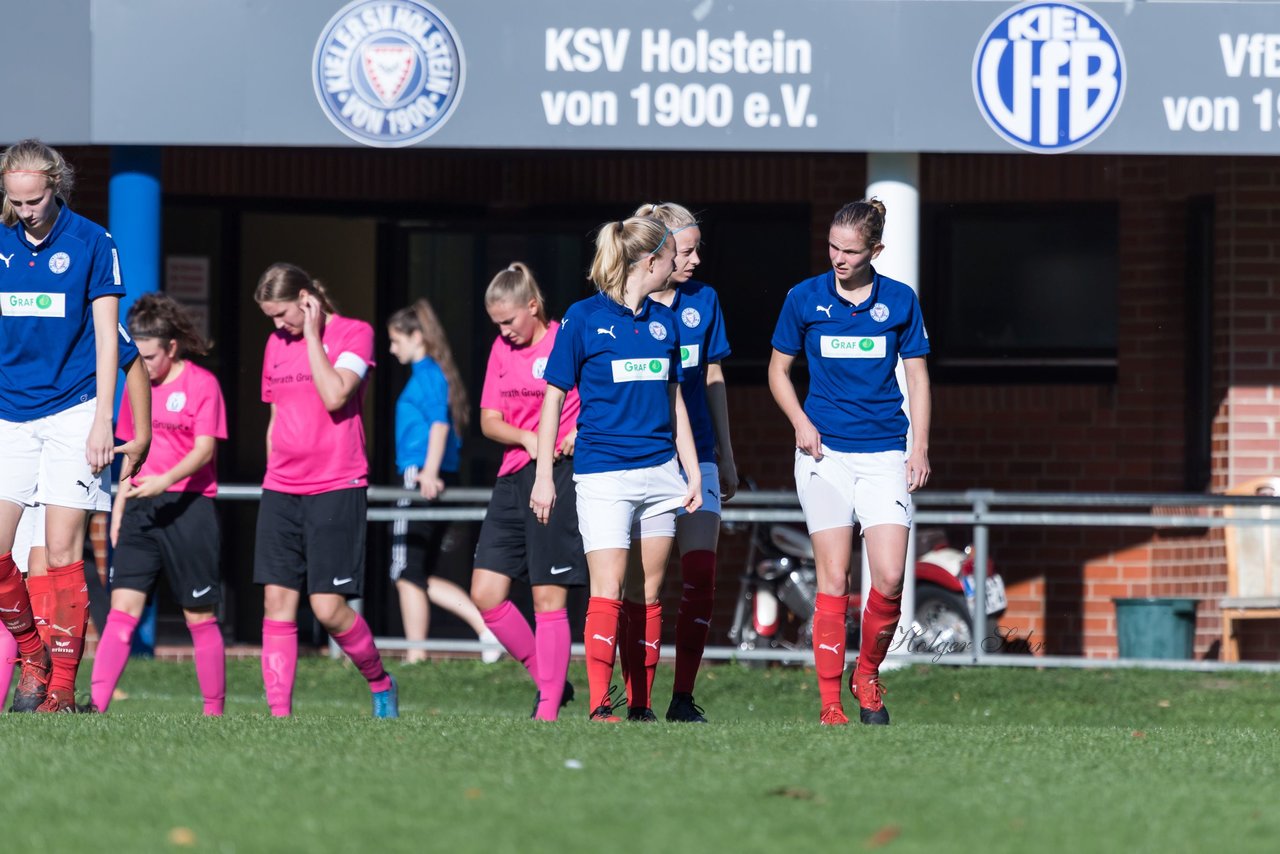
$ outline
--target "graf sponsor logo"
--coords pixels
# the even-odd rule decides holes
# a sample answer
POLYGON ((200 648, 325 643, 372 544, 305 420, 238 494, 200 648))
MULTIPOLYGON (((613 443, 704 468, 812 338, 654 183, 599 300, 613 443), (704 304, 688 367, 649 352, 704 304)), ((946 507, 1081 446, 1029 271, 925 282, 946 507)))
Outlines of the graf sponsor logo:
POLYGON ((691 368, 699 365, 700 353, 700 345, 692 345, 686 345, 681 347, 681 365, 685 368, 691 368))
POLYGON ((867 337, 851 336, 830 336, 822 335, 820 339, 820 356, 827 358, 848 358, 881 359, 887 355, 887 342, 885 336, 871 336, 867 337))
POLYGON ((611 364, 614 382, 653 381, 667 381, 669 377, 669 358, 660 359, 623 359, 613 360, 611 364))
POLYGON ((66 317, 66 301, 65 294, 55 293, 1 293, 0 303, 3 307, 3 314, 9 316, 58 317, 66 317))
POLYGON ((997 18, 981 39, 974 56, 972 77, 975 99, 984 118, 996 133, 1018 148, 1037 153, 1061 153, 1078 149, 1099 136, 1116 117, 1123 99, 1127 77, 1124 58, 1118 39, 1103 19, 1085 7, 1069 2, 1033 2, 1014 7, 997 18))
POLYGON ((433 134, 447 121, 459 102, 465 81, 465 62, 461 43, 452 25, 435 7, 421 0, 354 0, 333 16, 323 31, 314 50, 312 70, 315 94, 326 116, 342 133, 361 143, 376 147, 401 147, 415 144, 433 134))

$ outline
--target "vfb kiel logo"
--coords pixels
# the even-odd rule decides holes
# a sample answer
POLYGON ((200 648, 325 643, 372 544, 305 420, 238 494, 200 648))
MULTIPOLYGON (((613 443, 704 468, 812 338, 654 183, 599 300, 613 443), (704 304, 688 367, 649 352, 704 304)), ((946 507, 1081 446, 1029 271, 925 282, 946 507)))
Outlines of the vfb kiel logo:
POLYGON ((464 83, 464 60, 460 42, 450 23, 434 8, 421 0, 354 0, 337 13, 328 23, 316 45, 313 61, 313 79, 316 95, 327 117, 347 136, 366 145, 381 147, 405 147, 425 139, 441 127, 456 108, 464 83))
POLYGON ((990 26, 979 45, 973 61, 973 83, 976 100, 985 119, 996 132, 1019 149, 1043 153, 1068 152, 1084 146, 1101 134, 1116 116, 1125 92, 1126 72, 1123 54, 1114 33, 1101 18, 1082 6, 1065 2, 1029 2, 1007 11, 990 26))

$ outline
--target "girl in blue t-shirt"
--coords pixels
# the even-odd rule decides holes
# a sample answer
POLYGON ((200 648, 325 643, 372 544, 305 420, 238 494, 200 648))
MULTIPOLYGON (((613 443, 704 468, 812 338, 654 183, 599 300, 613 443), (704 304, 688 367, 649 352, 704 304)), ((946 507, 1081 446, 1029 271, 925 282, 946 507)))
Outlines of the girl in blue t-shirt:
POLYGON ((701 476, 684 402, 678 392, 681 371, 675 314, 647 296, 663 288, 674 269, 675 244, 665 224, 651 218, 635 217, 601 226, 590 277, 600 292, 568 308, 545 371, 547 385, 539 422, 535 482, 529 503, 539 521, 546 523, 556 500, 553 467, 560 415, 567 391, 577 386, 581 404, 575 448, 576 505, 590 580, 590 594, 584 632, 592 721, 616 721, 611 686, 627 557, 633 538, 640 539, 646 586, 660 587, 675 532, 675 510, 693 512, 701 507, 701 476), (689 480, 681 478, 676 452, 689 480))
POLYGON ((859 704, 862 724, 889 724, 877 675, 901 615, 901 595, 911 518, 911 493, 924 486, 929 478, 930 387, 925 358, 930 349, 915 294, 908 286, 876 273, 871 263, 883 250, 884 204, 873 199, 847 204, 836 213, 827 235, 832 270, 796 285, 787 296, 773 336, 773 352, 768 373, 771 392, 796 431, 795 479, 817 562, 818 590, 813 627, 813 645, 822 706, 821 724, 848 724, 840 700, 845 651, 849 568, 853 552, 853 524, 860 524, 870 564, 871 590, 866 592, 859 654, 849 685, 859 704), (803 351, 808 364, 811 389, 802 407, 789 375, 793 361, 803 351), (895 373, 899 357, 903 362, 909 399, 909 417, 902 412, 903 399, 895 373))
MULTIPOLYGON (((730 437, 724 379, 720 363, 730 352, 718 296, 711 286, 692 280, 693 272, 700 262, 701 231, 697 219, 682 204, 662 203, 641 205, 635 215, 655 218, 667 226, 675 243, 675 268, 666 287, 649 296, 674 312, 682 367, 681 395, 688 413, 703 484, 703 505, 697 513, 677 513, 676 541, 680 554, 682 593, 676 618, 676 657, 672 696, 665 718, 670 721, 706 722, 701 708, 694 702, 693 689, 708 635, 714 604, 715 574, 722 499, 732 498, 738 481, 730 437)), ((662 619, 661 588, 634 571, 638 557, 633 552, 623 607, 626 636, 621 657, 626 677, 630 720, 656 721, 650 706, 653 681, 660 655, 662 619)))
MULTIPOLYGON (((395 403, 396 464, 406 489, 416 489, 423 498, 433 501, 443 493, 447 484, 456 484, 460 460, 461 436, 470 421, 468 397, 442 325, 427 299, 419 299, 412 305, 395 312, 388 320, 391 353, 403 365, 411 366, 411 377, 395 403)), ((483 653, 485 661, 496 661, 502 652, 475 605, 460 586, 434 574, 435 564, 450 542, 462 542, 460 535, 450 536, 450 522, 400 519, 393 522, 390 572, 398 593, 406 640, 419 641, 427 638, 431 602, 457 615, 494 648, 483 653)), ((409 649, 404 660, 409 664, 427 659, 424 649, 409 649)), ((412 503, 406 498, 396 506, 407 507, 412 503)))
MULTIPOLYGON (((81 555, 87 513, 99 507, 99 472, 110 464, 115 451, 111 425, 118 362, 119 298, 125 294, 115 242, 102 227, 74 213, 66 203, 73 185, 73 171, 58 151, 33 138, 9 146, 0 157, 0 181, 3 191, 0 237, 0 292, 6 294, 0 312, 0 611, 17 644, 21 675, 13 703, 14 711, 75 712, 74 687, 84 645, 88 600, 81 555), (24 506, 45 505, 50 627, 54 643, 47 649, 38 634, 28 591, 12 558, 12 545, 24 506)), ((134 472, 147 452, 145 447, 131 451, 127 471, 134 472)))

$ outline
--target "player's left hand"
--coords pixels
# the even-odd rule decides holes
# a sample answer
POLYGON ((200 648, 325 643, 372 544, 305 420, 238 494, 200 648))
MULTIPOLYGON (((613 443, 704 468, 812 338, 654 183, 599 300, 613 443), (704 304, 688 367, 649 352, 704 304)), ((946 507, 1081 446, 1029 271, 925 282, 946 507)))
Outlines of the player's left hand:
POLYGON ((557 457, 565 457, 573 455, 576 442, 577 430, 576 428, 567 434, 560 444, 557 450, 557 457))
POLYGON ((924 487, 928 481, 931 471, 927 451, 921 450, 915 450, 909 456, 906 463, 906 472, 908 493, 912 493, 924 487))
POLYGON ((172 485, 163 475, 149 475, 135 478, 132 482, 122 482, 122 488, 126 488, 126 498, 130 499, 155 497, 163 494, 168 487, 172 485))
POLYGON ((694 476, 689 478, 687 491, 682 505, 685 511, 690 514, 697 512, 701 507, 703 503, 702 494, 702 485, 700 476, 694 476))
POLYGON ((136 438, 114 448, 114 453, 123 456, 119 478, 122 484, 139 471, 147 458, 150 446, 150 441, 144 442, 136 438))
POLYGON ((436 500, 445 490, 445 485, 442 479, 437 476, 430 476, 425 473, 420 473, 417 479, 419 486, 420 495, 427 500, 436 500))
POLYGON ((739 484, 739 479, 735 461, 732 457, 723 457, 718 460, 718 470, 722 501, 728 501, 735 495, 739 484))
POLYGON ((110 421, 101 421, 95 420, 90 432, 86 446, 86 460, 95 476, 112 463, 115 447, 112 434, 113 430, 110 421))

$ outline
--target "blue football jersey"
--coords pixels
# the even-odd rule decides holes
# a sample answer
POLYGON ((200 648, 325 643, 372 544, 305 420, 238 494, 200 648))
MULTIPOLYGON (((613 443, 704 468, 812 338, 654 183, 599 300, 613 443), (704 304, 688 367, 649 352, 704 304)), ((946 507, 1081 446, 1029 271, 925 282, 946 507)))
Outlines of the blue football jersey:
POLYGON ((828 447, 840 452, 873 452, 905 449, 909 420, 902 410, 903 398, 895 373, 897 358, 924 357, 930 349, 917 297, 907 285, 874 272, 871 293, 865 302, 856 306, 838 294, 833 271, 803 281, 789 291, 772 338, 773 348, 789 356, 805 353, 811 380, 803 409, 828 447))
POLYGON ((583 474, 650 467, 668 462, 675 454, 669 385, 682 379, 675 313, 666 307, 646 298, 637 314, 601 293, 573 304, 565 314, 543 376, 549 384, 566 391, 577 385, 581 403, 574 457, 575 472, 583 474))
POLYGON ((47 238, 36 247, 29 242, 20 223, 0 230, 0 346, 0 418, 11 421, 31 421, 66 409, 96 397, 96 351, 91 302, 103 297, 118 298, 124 295, 117 249, 110 235, 101 227, 63 206, 47 238))
POLYGON ((716 437, 708 405, 706 390, 706 364, 720 361, 729 356, 731 352, 716 291, 710 286, 693 280, 676 286, 674 299, 670 307, 675 315, 683 376, 681 388, 700 462, 716 462, 716 437))

